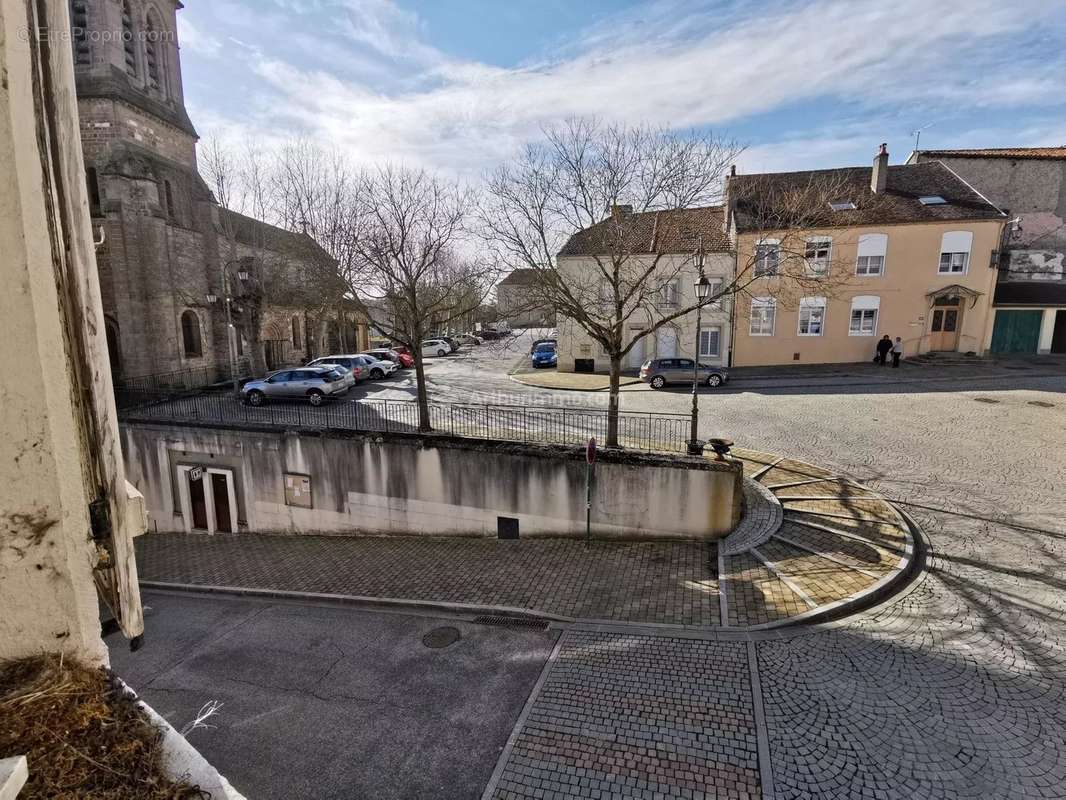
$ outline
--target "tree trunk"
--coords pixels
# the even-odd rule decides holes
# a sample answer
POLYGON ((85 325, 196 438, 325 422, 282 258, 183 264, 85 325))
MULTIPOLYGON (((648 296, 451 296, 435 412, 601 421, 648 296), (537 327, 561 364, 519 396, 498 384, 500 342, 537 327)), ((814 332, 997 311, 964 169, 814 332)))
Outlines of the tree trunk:
POLYGON ((248 309, 248 327, 247 325, 249 359, 252 375, 257 377, 263 375, 267 372, 267 368, 261 329, 262 321, 260 311, 254 304, 246 302, 244 308, 248 309))
POLYGON ((610 365, 609 399, 608 410, 606 446, 613 447, 618 447, 620 372, 621 374, 621 356, 612 355, 610 365))
MULTIPOLYGON (((420 346, 414 346, 410 348, 415 363, 416 377, 416 387, 419 421, 418 428, 419 432, 428 432, 432 430, 430 419, 428 396, 425 380, 424 364, 420 346)), ((420 345, 420 342, 416 340, 416 344, 420 345)))

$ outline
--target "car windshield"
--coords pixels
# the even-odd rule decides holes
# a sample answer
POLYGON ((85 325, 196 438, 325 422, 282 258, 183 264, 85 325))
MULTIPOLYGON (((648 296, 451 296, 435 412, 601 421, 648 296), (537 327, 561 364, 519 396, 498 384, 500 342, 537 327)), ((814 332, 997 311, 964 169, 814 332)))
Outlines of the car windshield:
POLYGON ((553 343, 543 343, 536 346, 535 352, 540 353, 553 353, 556 349, 556 345, 553 343))

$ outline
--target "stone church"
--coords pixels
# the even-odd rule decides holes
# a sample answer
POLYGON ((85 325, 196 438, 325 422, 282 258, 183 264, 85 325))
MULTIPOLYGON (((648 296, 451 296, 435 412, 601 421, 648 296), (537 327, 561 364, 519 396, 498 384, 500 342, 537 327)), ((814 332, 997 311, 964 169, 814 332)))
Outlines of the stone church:
POLYGON ((197 170, 197 133, 185 109, 176 24, 179 0, 71 0, 72 42, 81 133, 94 231, 103 242, 96 251, 113 373, 117 384, 141 377, 188 373, 207 381, 227 378, 231 348, 243 371, 257 372, 303 361, 339 349, 349 352, 367 348, 367 327, 332 278, 331 259, 307 234, 289 232, 220 207, 197 170))

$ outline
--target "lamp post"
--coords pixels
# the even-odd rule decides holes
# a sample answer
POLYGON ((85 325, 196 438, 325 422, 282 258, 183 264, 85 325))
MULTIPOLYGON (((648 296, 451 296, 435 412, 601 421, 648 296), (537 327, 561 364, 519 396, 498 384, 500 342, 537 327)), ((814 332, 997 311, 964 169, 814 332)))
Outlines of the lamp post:
POLYGON ((705 257, 701 235, 697 249, 693 256, 693 260, 699 276, 695 284, 695 292, 697 300, 696 315, 696 325, 692 389, 691 429, 687 452, 691 455, 700 455, 703 451, 703 444, 698 438, 698 409, 699 361, 702 318, 702 306, 710 295, 712 286, 704 274, 705 257))
MULTIPOLYGON (((234 338, 236 334, 232 321, 232 305, 234 300, 230 287, 229 268, 234 262, 220 263, 220 271, 223 293, 222 300, 225 306, 226 316, 226 327, 230 372, 235 400, 240 400, 240 388, 236 365, 236 356, 234 338)), ((249 273, 242 269, 237 271, 237 279, 243 282, 249 279, 249 273)), ((206 297, 208 303, 214 304, 220 297, 210 292, 206 297)))

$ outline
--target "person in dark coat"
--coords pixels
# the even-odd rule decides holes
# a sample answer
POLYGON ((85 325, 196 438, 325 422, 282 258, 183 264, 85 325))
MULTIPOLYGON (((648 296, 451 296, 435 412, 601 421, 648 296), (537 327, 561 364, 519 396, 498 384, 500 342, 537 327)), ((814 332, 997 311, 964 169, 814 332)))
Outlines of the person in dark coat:
POLYGON ((893 349, 893 343, 890 337, 886 334, 878 342, 876 347, 877 353, 877 360, 880 366, 885 366, 888 353, 893 349))

